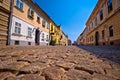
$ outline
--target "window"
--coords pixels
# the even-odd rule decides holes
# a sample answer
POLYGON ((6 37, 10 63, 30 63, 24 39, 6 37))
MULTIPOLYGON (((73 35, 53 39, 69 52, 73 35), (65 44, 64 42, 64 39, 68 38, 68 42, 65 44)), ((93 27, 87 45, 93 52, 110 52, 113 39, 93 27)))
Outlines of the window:
POLYGON ((15 32, 16 34, 20 34, 21 32, 21 24, 17 22, 15 22, 15 32))
POLYGON ((95 25, 97 26, 98 25, 98 21, 96 17, 95 19, 95 25))
POLYGON ((19 45, 19 41, 15 41, 15 45, 19 45))
POLYGON ((113 27, 111 25, 109 28, 109 36, 112 37, 113 37, 113 27))
POLYGON ((49 41, 49 37, 50 36, 46 35, 46 41, 49 41))
POLYGON ((37 16, 37 22, 40 23, 40 18, 41 17, 37 16))
POLYGON ((92 42, 93 40, 93 35, 92 37, 92 42))
POLYGON ((104 34, 105 36, 104 31, 104 30, 102 30, 102 39, 104 39, 104 34))
POLYGON ((45 21, 43 18, 42 22, 42 26, 45 27, 46 22, 45 21))
POLYGON ((101 10, 100 13, 100 20, 103 20, 103 10, 101 10))
POLYGON ((49 29, 49 25, 50 26, 48 22, 47 24, 47 29, 49 29))
POLYGON ((28 27, 28 36, 31 37, 32 37, 32 28, 28 27))
POLYGON ((40 40, 44 41, 44 33, 42 33, 42 39, 40 40))
POLYGON ((16 0, 16 5, 19 9, 23 10, 23 0, 16 0))
POLYGON ((93 21, 91 25, 92 25, 92 29, 93 27, 93 21))
POLYGON ((88 26, 88 33, 90 30, 90 26, 88 26))
POLYGON ((51 25, 51 31, 53 31, 53 25, 51 25))
POLYGON ((112 0, 109 0, 107 4, 108 8, 108 12, 109 14, 112 10, 113 9, 112 4, 112 0))
POLYGON ((40 15, 37 15, 37 22, 40 23, 40 15))
POLYGON ((34 17, 34 10, 31 8, 29 8, 28 12, 28 16, 33 19, 34 17))

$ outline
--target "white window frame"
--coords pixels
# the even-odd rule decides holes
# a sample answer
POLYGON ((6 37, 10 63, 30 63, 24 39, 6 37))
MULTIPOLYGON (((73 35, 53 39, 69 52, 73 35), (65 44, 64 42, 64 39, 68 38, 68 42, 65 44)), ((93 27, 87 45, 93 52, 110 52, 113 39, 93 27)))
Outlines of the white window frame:
POLYGON ((34 12, 33 8, 30 7, 28 11, 28 15, 33 18, 34 18, 34 12), (32 13, 33 11, 33 15, 32 13))
POLYGON ((46 41, 50 42, 49 41, 49 35, 46 35, 46 41))
POLYGON ((28 36, 31 37, 32 37, 32 28, 28 27, 28 36))
POLYGON ((38 13, 37 18, 37 22, 40 23, 40 15, 38 13), (39 21, 38 19, 39 17, 39 21))
POLYGON ((15 33, 17 34, 21 34, 21 24, 17 22, 15 22, 15 33))
POLYGON ((46 22, 43 18, 42 23, 42 27, 44 27, 45 29, 46 25, 46 22))
POLYGON ((47 21, 47 26, 46 26, 48 30, 50 27, 50 25, 47 21))
POLYGON ((19 9, 23 10, 23 0, 16 0, 16 5, 19 9))
POLYGON ((44 41, 45 35, 46 34, 42 33, 41 40, 44 41))

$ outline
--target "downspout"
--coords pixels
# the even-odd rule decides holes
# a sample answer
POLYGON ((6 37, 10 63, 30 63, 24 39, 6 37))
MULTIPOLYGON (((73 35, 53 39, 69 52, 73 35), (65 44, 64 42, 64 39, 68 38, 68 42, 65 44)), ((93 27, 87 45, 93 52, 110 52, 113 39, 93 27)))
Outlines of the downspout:
POLYGON ((7 45, 10 45, 10 42, 11 38, 10 40, 11 34, 12 22, 13 9, 14 4, 14 0, 11 0, 10 5, 10 14, 8 27, 8 34, 7 45))

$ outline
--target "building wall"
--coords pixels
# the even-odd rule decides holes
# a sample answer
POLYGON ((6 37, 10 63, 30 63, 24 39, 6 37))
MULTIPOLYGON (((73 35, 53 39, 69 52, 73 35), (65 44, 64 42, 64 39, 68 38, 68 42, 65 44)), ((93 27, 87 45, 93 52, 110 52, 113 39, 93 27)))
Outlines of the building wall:
POLYGON ((65 32, 61 32, 62 39, 61 37, 60 40, 60 45, 64 46, 68 46, 68 37, 63 33, 65 32))
POLYGON ((15 43, 15 41, 20 41, 19 44, 20 45, 29 45, 30 42, 32 44, 30 45, 35 45, 35 39, 36 33, 36 29, 39 28, 40 33, 40 44, 38 45, 47 45, 49 44, 49 40, 46 41, 46 36, 48 35, 49 37, 49 26, 46 26, 50 24, 50 20, 47 14, 39 7, 33 2, 31 1, 33 0, 23 0, 23 9, 18 8, 16 5, 16 0, 14 0, 13 15, 12 23, 11 32, 11 41, 10 41, 11 43, 9 44, 14 45, 15 43), (16 34, 15 33, 15 22, 17 22, 21 24, 21 33, 20 35, 16 34), (30 7, 33 11, 34 13, 34 14, 33 18, 31 18, 28 16, 30 7), (32 28, 32 36, 30 37, 28 37, 28 27, 32 28), (40 18, 40 22, 37 22, 37 18, 38 14, 40 18), (44 33, 44 41, 42 40, 42 36, 41 34, 44 33), (45 21, 45 27, 42 26, 43 22, 44 19, 45 21))
POLYGON ((51 38, 50 42, 53 43, 55 44, 53 45, 60 45, 60 31, 61 31, 60 27, 58 27, 55 23, 51 22, 50 29, 50 34, 51 38))
POLYGON ((49 28, 48 30, 47 27, 42 27, 42 20, 45 19, 47 23, 48 22, 49 24, 49 19, 47 19, 45 14, 38 8, 33 4, 34 3, 30 1, 32 0, 27 0, 23 2, 23 10, 18 9, 16 6, 16 0, 14 0, 14 2, 13 15, 14 15, 20 18, 29 23, 30 23, 36 27, 39 27, 40 29, 46 31, 44 32, 49 32, 49 28), (34 11, 34 18, 32 19, 31 20, 28 16, 28 12, 29 8, 32 8, 34 11), (37 21, 37 17, 38 13, 40 16, 40 25, 37 21))
MULTIPOLYGON (((49 40, 47 40, 47 34, 49 36, 49 33, 48 33, 44 31, 42 31, 40 35, 40 45, 49 45, 49 40), (44 42, 42 39, 42 34, 43 32, 45 36, 44 37, 44 42)), ((49 38, 50 37, 48 37, 48 38, 49 38)))
POLYGON ((7 41, 8 37, 7 39, 8 35, 8 28, 9 22, 10 8, 10 0, 2 0, 4 1, 0 1, 0 46, 4 46, 3 45, 5 46, 7 43, 7 41))
MULTIPOLYGON (((13 15, 12 22, 11 35, 11 45, 15 45, 15 41, 20 41, 20 45, 28 45, 28 42, 31 42, 31 45, 35 45, 35 37, 36 33, 35 35, 36 27, 35 26, 28 23, 14 16, 13 15), (21 25, 21 31, 20 35, 15 33, 15 22, 19 22, 21 25), (28 27, 31 28, 32 28, 32 35, 30 38, 28 35, 28 27)), ((46 41, 47 37, 46 38, 47 34, 49 37, 49 33, 48 33, 44 31, 40 30, 41 31, 40 36, 40 45, 48 45, 49 43, 49 41, 46 41), (44 41, 42 41, 42 33, 44 33, 44 41)))
POLYGON ((35 32, 34 28, 35 30, 35 26, 34 26, 30 24, 25 21, 24 21, 21 19, 15 16, 13 16, 12 21, 11 34, 11 45, 14 45, 16 40, 19 41, 20 41, 20 45, 28 45, 28 42, 31 42, 33 46, 34 44, 35 46, 35 32), (16 34, 15 31, 15 22, 17 22, 21 24, 21 31, 20 35, 16 34), (32 33, 32 36, 30 37, 28 37, 28 27, 32 28, 32 30, 34 30, 32 33))
POLYGON ((108 12, 108 8, 107 4, 108 0, 99 0, 96 7, 95 8, 92 13, 86 24, 88 30, 87 35, 87 45, 96 45, 96 35, 95 37, 96 32, 98 32, 98 37, 99 39, 97 41, 98 41, 98 45, 120 45, 120 0, 112 0, 112 5, 113 9, 109 14, 108 12), (110 33, 109 28, 111 25, 113 28, 113 35, 114 36, 110 37, 109 31, 110 33), (96 17, 98 21, 98 23, 96 26, 94 22, 94 24, 93 27, 90 27, 90 23, 91 25, 92 21, 93 23, 96 17), (103 20, 100 20, 100 10, 103 10, 103 20), (104 38, 102 38, 102 32, 104 29, 104 38))

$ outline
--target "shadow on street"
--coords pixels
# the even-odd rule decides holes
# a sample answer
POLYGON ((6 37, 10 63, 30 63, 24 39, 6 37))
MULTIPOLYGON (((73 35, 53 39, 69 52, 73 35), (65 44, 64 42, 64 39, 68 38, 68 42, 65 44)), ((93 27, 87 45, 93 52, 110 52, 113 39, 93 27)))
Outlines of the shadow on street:
POLYGON ((91 52, 91 53, 103 58, 105 58, 120 64, 120 46, 77 46, 80 48, 88 51, 91 52))

